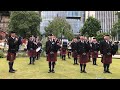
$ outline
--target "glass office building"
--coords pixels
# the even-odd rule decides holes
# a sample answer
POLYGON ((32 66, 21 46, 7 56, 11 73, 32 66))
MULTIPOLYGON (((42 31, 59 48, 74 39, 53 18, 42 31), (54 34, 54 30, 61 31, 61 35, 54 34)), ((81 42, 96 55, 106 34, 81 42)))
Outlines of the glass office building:
POLYGON ((79 34, 79 32, 84 23, 85 19, 85 11, 67 11, 66 14, 66 18, 68 22, 69 22, 72 27, 72 29, 74 34, 79 34))
POLYGON ((118 18, 117 14, 116 16, 117 11, 95 11, 95 18, 99 20, 101 23, 101 30, 102 28, 101 32, 102 32, 110 33, 111 31, 112 26, 113 28, 113 24, 117 22, 118 18))
MULTIPOLYGON (((107 33, 111 33, 111 30, 113 26, 118 20, 118 16, 115 14, 119 11, 95 11, 95 18, 99 20, 101 23, 101 30, 102 28, 101 32, 103 33, 103 32, 107 33)), ((120 40, 119 36, 120 36, 119 34, 115 39, 116 40, 120 40)))
POLYGON ((43 33, 45 32, 44 27, 47 26, 48 26, 50 20, 51 21, 55 18, 53 17, 58 17, 56 16, 61 17, 66 18, 66 19, 71 26, 72 28, 72 30, 74 34, 78 34, 81 27, 83 26, 85 17, 85 11, 42 11, 41 13, 42 21, 40 26, 40 30, 42 34, 43 33))
POLYGON ((40 31, 42 34, 46 31, 44 29, 47 25, 48 27, 49 21, 51 21, 56 17, 58 16, 65 17, 64 14, 65 16, 64 11, 42 11, 41 14, 42 21, 40 25, 40 31))

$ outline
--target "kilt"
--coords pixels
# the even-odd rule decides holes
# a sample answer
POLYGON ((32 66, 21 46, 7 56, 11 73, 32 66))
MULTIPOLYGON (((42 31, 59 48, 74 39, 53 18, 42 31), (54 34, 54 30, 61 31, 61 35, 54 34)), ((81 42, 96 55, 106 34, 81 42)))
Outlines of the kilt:
POLYGON ((112 55, 107 56, 109 55, 103 55, 103 61, 101 61, 105 64, 109 64, 112 63, 112 55))
POLYGON ((91 52, 87 52, 88 62, 90 62, 91 54, 91 52))
POLYGON ((93 50, 92 54, 92 58, 98 58, 98 52, 95 53, 93 50))
POLYGON ((28 52, 28 56, 31 57, 36 57, 37 53, 36 50, 29 50, 28 52))
POLYGON ((53 62, 57 61, 57 52, 55 52, 51 60, 50 53, 49 53, 47 57, 47 61, 51 62, 52 60, 53 62))
POLYGON ((66 51, 62 50, 61 53, 62 55, 66 55, 66 52, 68 51, 64 50, 66 51))
POLYGON ((14 61, 16 58, 16 53, 12 53, 8 52, 7 57, 7 61, 14 61))
POLYGON ((72 57, 75 58, 77 58, 78 55, 77 52, 73 51, 72 53, 72 57))
POLYGON ((80 54, 79 57, 79 62, 80 64, 87 63, 89 58, 88 57, 87 53, 86 55, 84 55, 80 54))

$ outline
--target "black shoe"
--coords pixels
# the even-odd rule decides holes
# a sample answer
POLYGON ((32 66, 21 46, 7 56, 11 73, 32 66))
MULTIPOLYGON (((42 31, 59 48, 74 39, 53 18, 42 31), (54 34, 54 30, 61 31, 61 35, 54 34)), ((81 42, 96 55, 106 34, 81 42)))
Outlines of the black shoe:
POLYGON ((105 73, 107 73, 107 71, 102 72, 105 73))
POLYGON ((18 71, 13 69, 12 69, 12 71, 18 71))
POLYGON ((109 71, 105 71, 108 73, 113 74, 109 71))
POLYGON ((72 64, 75 65, 75 64, 76 63, 72 64))
POLYGON ((83 71, 84 73, 88 73, 84 70, 83 71))
POLYGON ((77 62, 76 65, 79 65, 77 62))
POLYGON ((83 71, 80 71, 80 73, 83 73, 83 71))
POLYGON ((30 65, 32 63, 27 64, 30 65))
POLYGON ((10 70, 9 69, 9 73, 16 73, 14 71, 10 70))
POLYGON ((51 73, 51 71, 50 69, 48 73, 51 73))
POLYGON ((53 71, 52 69, 52 73, 55 73, 54 69, 53 71))
POLYGON ((97 64, 94 65, 99 66, 97 64))

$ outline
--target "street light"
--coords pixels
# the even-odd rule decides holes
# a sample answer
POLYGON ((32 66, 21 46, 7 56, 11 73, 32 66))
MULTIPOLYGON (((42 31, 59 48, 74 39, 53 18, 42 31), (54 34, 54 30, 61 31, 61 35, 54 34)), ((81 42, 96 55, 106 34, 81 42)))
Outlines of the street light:
POLYGON ((62 34, 64 34, 64 30, 65 26, 62 28, 61 35, 61 43, 62 41, 62 34))

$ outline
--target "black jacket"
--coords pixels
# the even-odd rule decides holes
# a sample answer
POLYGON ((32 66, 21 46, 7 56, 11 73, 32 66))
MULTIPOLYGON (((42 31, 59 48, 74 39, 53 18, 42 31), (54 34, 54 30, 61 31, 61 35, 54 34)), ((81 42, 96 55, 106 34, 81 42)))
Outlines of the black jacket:
POLYGON ((100 53, 104 55, 107 55, 107 53, 111 53, 113 56, 117 51, 118 49, 116 45, 112 44, 112 42, 109 42, 109 44, 104 40, 100 42, 100 53))
POLYGON ((72 42, 71 45, 72 52, 74 52, 76 50, 77 52, 77 42, 72 42))
POLYGON ((84 42, 79 41, 77 44, 77 50, 78 54, 87 53, 89 50, 88 45, 89 44, 84 41, 84 42))
POLYGON ((27 46, 27 50, 35 50, 37 47, 37 45, 36 45, 31 41, 29 39, 27 46))
POLYGON ((91 43, 91 51, 99 51, 99 43, 91 43))
POLYGON ((8 52, 15 53, 17 52, 19 46, 18 45, 18 41, 15 40, 15 37, 14 40, 11 36, 8 40, 8 43, 9 47, 8 52))

